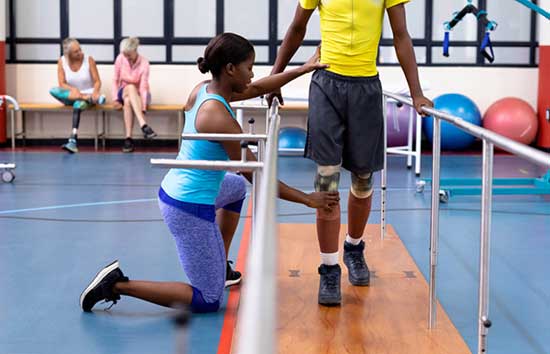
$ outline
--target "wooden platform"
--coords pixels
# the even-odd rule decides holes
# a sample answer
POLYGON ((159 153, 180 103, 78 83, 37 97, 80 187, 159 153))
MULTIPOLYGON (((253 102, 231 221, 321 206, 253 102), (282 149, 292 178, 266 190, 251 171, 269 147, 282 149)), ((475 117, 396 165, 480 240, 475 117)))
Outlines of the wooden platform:
MULTIPOLYGON (((333 308, 322 307, 317 304, 319 254, 314 225, 296 224, 281 224, 280 228, 278 281, 279 293, 278 343, 279 353, 297 354, 362 353, 374 354, 419 353, 455 354, 471 353, 462 338, 439 305, 437 330, 427 331, 428 285, 399 238, 390 226, 385 241, 380 241, 378 225, 369 225, 367 229, 367 261, 373 273, 370 287, 354 287, 348 282, 346 269, 341 260, 343 273, 342 284, 342 306, 333 308)), ((343 225, 341 239, 347 229, 343 225)))

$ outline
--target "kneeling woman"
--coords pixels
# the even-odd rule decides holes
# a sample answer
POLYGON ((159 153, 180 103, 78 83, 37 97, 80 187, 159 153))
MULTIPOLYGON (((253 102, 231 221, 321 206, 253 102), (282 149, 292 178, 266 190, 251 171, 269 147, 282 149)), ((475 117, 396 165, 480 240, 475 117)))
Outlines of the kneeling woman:
MULTIPOLYGON (((159 204, 164 220, 174 237, 181 263, 190 283, 138 281, 130 280, 121 272, 117 261, 103 268, 81 295, 80 302, 83 311, 90 311, 96 303, 103 300, 116 302, 123 294, 168 307, 187 303, 194 312, 216 312, 221 304, 225 282, 238 282, 241 276, 232 270, 226 261, 228 250, 239 220, 241 208, 246 194, 245 182, 243 177, 221 171, 209 171, 185 169, 172 169, 166 174, 159 191, 159 204)), ((212 39, 205 50, 204 58, 199 58, 198 65, 202 73, 212 72, 212 80, 199 83, 191 93, 186 106, 185 133, 215 133, 238 134, 242 131, 228 102, 252 98, 275 90, 301 75, 327 66, 318 63, 318 52, 301 67, 251 83, 255 55, 253 47, 248 40, 235 34, 225 33, 212 39)), ((239 160, 241 151, 239 142, 183 141, 178 158, 184 160, 239 160)), ((317 208, 330 208, 338 204, 339 198, 337 193, 316 193, 306 194, 279 182, 279 198, 317 208)), ((248 150, 248 160, 255 160, 254 155, 248 150)), ((244 173, 245 178, 251 181, 251 174, 244 173)))

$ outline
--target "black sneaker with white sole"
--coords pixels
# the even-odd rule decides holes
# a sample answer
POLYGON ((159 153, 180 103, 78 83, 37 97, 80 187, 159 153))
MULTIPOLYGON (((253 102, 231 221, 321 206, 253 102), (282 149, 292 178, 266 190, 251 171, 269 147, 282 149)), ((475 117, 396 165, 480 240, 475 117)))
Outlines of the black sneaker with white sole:
POLYGON ((126 138, 124 141, 122 151, 125 153, 130 153, 134 151, 134 147, 133 140, 132 138, 126 138))
POLYGON ((233 262, 231 261, 227 261, 225 287, 229 287, 237 284, 241 282, 242 278, 242 274, 239 272, 232 269, 231 264, 233 264, 233 262))
POLYGON ((361 241, 357 246, 347 242, 344 242, 344 254, 343 258, 344 262, 348 269, 348 278, 351 284, 355 286, 368 286, 370 282, 370 274, 369 269, 365 260, 364 254, 365 246, 365 242, 361 241))
POLYGON ((153 130, 151 127, 146 124, 141 128, 145 139, 152 139, 158 135, 153 131, 153 130))
POLYGON ((83 311, 88 312, 100 301, 112 302, 114 306, 120 298, 119 294, 114 293, 113 288, 116 282, 126 282, 129 280, 120 269, 118 261, 115 261, 105 267, 95 276, 91 282, 83 292, 80 297, 80 305, 83 311))
POLYGON ((340 305, 341 301, 341 269, 338 264, 334 265, 329 265, 321 264, 318 269, 318 273, 320 274, 320 279, 318 297, 318 304, 325 306, 336 306, 340 305))

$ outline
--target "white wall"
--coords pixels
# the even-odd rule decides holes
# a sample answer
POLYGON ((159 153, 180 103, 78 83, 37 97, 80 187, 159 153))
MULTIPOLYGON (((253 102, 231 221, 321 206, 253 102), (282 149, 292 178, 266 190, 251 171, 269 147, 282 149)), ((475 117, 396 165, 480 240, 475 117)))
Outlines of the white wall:
MULTIPOLYGON (((538 77, 538 68, 420 67, 420 75, 423 86, 427 87, 426 95, 432 98, 444 93, 462 93, 472 98, 483 112, 496 100, 509 96, 520 97, 536 108, 538 77)), ((12 64, 6 65, 7 93, 17 98, 19 102, 56 102, 48 93, 49 88, 56 85, 56 65, 47 65, 12 64)), ((200 73, 194 65, 157 65, 151 67, 150 83, 154 103, 167 104, 185 103, 188 93, 200 81, 209 77, 200 73)), ((27 126, 28 137, 45 138, 66 137, 70 129, 70 114, 43 114, 41 115, 29 115, 27 126)), ((379 67, 380 75, 385 89, 394 91, 406 88, 404 77, 399 67, 379 67)), ((161 134, 172 134, 176 128, 175 117, 160 113, 150 115, 151 125, 161 134)), ((304 76, 289 84, 283 91, 284 95, 291 97, 308 97, 309 76, 304 76)), ((112 65, 100 65, 99 70, 103 85, 103 92, 111 98, 112 65)), ((303 116, 284 117, 283 125, 304 126, 303 116)), ((111 119, 110 132, 122 133, 122 122, 119 114, 117 118, 111 119)), ((84 117, 81 126, 81 134, 93 132, 92 120, 84 117)), ((256 78, 267 75, 271 68, 266 66, 256 66, 255 71, 256 78)))

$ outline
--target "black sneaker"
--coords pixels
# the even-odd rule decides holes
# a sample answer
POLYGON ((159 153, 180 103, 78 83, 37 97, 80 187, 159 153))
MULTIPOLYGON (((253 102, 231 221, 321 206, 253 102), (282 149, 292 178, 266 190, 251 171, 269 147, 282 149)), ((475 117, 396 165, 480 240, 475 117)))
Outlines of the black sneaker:
POLYGON ((341 273, 341 269, 338 264, 330 266, 323 264, 319 266, 318 271, 320 275, 319 291, 318 296, 318 304, 326 306, 335 306, 340 305, 341 301, 341 292, 340 285, 341 273))
POLYGON ((108 265, 99 272, 88 286, 82 293, 80 297, 80 305, 83 311, 90 312, 94 305, 101 301, 110 302, 114 302, 111 306, 117 303, 120 299, 120 295, 113 292, 113 287, 115 283, 123 281, 128 281, 128 279, 122 272, 119 267, 119 261, 115 261, 108 265))
POLYGON ((141 128, 141 129, 144 135, 144 138, 147 139, 152 139, 158 135, 152 130, 153 129, 146 124, 141 128))
POLYGON ((348 277, 351 284, 357 286, 368 286, 370 281, 370 273, 364 257, 365 244, 362 240, 358 245, 353 245, 347 242, 344 242, 344 254, 343 258, 344 262, 348 269, 348 277))
POLYGON ((124 141, 122 151, 125 153, 130 153, 134 151, 134 146, 132 138, 126 138, 124 141))
POLYGON ((233 262, 231 261, 227 261, 225 287, 229 287, 240 283, 242 279, 242 274, 239 272, 232 269, 231 264, 233 264, 233 262))

